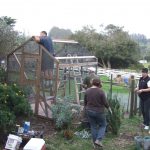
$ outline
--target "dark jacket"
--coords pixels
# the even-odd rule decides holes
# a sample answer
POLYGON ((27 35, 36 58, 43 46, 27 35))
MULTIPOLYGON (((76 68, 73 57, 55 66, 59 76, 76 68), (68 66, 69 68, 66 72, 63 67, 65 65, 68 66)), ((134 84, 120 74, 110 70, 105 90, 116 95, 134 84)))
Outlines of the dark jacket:
MULTIPOLYGON (((139 90, 142 89, 147 89, 148 88, 147 84, 150 79, 150 77, 148 76, 145 78, 141 77, 139 81, 139 90)), ((145 100, 150 99, 150 92, 143 92, 139 94, 139 97, 143 100, 145 100)))
POLYGON ((43 36, 41 37, 40 38, 40 44, 42 44, 53 56, 54 52, 53 45, 51 38, 47 36, 43 36))
POLYGON ((98 87, 96 88, 91 88, 87 89, 87 91, 85 93, 84 100, 84 104, 86 109, 95 111, 100 112, 104 112, 105 108, 109 108, 109 105, 106 99, 105 93, 99 88, 98 87))

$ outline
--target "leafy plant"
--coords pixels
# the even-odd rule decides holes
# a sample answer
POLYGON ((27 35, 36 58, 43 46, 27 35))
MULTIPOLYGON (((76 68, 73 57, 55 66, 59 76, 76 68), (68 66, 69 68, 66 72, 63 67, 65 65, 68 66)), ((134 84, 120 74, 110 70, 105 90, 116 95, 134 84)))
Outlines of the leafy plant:
POLYGON ((74 116, 74 112, 75 110, 78 114, 80 108, 78 107, 80 106, 76 106, 70 103, 65 100, 61 102, 60 101, 56 102, 56 104, 52 106, 52 114, 54 121, 55 119, 56 128, 61 129, 66 129, 70 127, 72 123, 74 116))
POLYGON ((123 111, 123 108, 122 108, 118 99, 117 96, 115 96, 112 98, 108 96, 108 101, 112 111, 112 114, 109 112, 108 116, 107 116, 109 127, 112 133, 116 135, 118 134, 121 124, 122 115, 123 111))
POLYGON ((3 109, 2 107, 0 110, 0 131, 1 133, 5 133, 11 131, 12 127, 13 128, 15 120, 15 115, 12 113, 8 111, 3 109))
POLYGON ((6 72, 4 68, 0 67, 0 83, 4 83, 6 80, 6 72))
POLYGON ((30 116, 32 113, 31 107, 27 100, 25 96, 25 93, 20 89, 22 88, 18 86, 15 84, 9 85, 5 84, 7 83, 3 84, 0 83, 0 132, 3 133, 5 131, 10 131, 10 127, 14 127, 12 126, 15 125, 15 121, 16 117, 30 116))

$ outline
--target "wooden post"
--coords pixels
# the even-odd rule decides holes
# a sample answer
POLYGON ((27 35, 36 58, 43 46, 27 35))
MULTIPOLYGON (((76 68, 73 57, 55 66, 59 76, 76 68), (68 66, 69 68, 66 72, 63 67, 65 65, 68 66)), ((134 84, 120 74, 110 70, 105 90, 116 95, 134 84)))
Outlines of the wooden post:
POLYGON ((133 113, 134 101, 134 97, 135 93, 134 92, 135 84, 135 80, 133 79, 131 79, 131 95, 130 108, 130 115, 129 116, 130 118, 133 117, 133 113))
POLYGON ((135 94, 135 98, 134 107, 134 115, 138 114, 137 113, 137 94, 135 94))
MULTIPOLYGON (((36 97, 35 102, 35 114, 38 115, 39 114, 39 110, 40 96, 40 83, 41 69, 41 53, 42 51, 39 46, 39 54, 40 52, 39 57, 37 60, 36 75, 35 84, 35 88, 36 94, 35 92, 36 96, 34 97, 36 97)), ((48 112, 45 113, 48 115, 48 112)))
POLYGON ((59 75, 59 62, 56 62, 56 76, 55 81, 56 79, 55 86, 55 91, 54 96, 56 101, 57 92, 59 91, 57 91, 58 87, 59 75))
POLYGON ((110 88, 110 97, 112 100, 112 89, 113 79, 112 81, 113 75, 111 73, 111 77, 110 88))

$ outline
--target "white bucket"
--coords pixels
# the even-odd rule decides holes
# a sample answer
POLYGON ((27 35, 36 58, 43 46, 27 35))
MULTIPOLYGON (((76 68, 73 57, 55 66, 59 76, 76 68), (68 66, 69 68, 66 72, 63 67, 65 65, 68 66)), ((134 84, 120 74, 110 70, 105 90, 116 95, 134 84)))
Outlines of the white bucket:
POLYGON ((18 136, 10 134, 9 134, 5 147, 5 149, 11 150, 15 150, 19 149, 19 147, 22 141, 22 138, 18 136))

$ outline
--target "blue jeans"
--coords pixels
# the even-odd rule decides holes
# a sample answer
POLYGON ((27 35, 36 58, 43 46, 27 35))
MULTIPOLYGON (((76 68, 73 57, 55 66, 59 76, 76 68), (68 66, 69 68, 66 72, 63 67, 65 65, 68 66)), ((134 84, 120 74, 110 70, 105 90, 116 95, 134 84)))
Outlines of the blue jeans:
POLYGON ((145 121, 143 121, 144 125, 149 126, 150 124, 150 99, 145 100, 141 99, 140 98, 140 103, 141 111, 143 116, 143 120, 145 121))
POLYGON ((100 142, 103 138, 104 137, 107 124, 106 119, 106 114, 104 113, 98 112, 91 110, 87 110, 87 114, 91 129, 91 130, 93 141, 94 143, 96 140, 100 140, 100 142))

